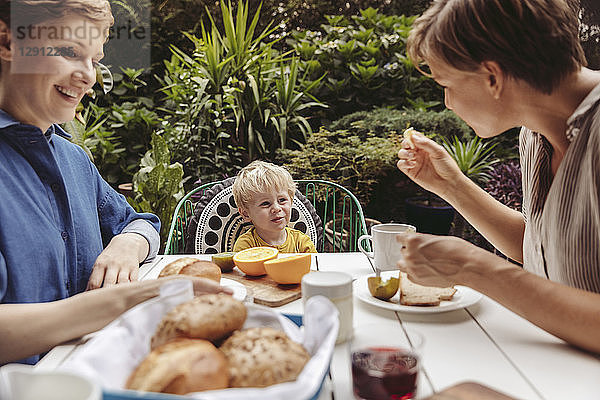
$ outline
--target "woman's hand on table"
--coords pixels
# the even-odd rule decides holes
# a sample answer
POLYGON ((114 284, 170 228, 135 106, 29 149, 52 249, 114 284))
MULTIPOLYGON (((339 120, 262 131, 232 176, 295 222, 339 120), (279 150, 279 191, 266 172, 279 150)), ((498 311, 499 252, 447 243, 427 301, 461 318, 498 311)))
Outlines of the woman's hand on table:
POLYGON ((88 282, 87 290, 91 290, 120 283, 133 282, 138 280, 138 272, 140 263, 146 258, 149 250, 149 246, 147 240, 141 235, 134 233, 125 233, 114 236, 110 242, 97 258, 88 282))
POLYGON ((398 169, 408 176, 412 180, 425 189, 444 197, 444 192, 455 183, 457 179, 464 176, 456 163, 447 152, 444 148, 432 140, 419 133, 412 134, 413 149, 406 139, 401 143, 403 147, 398 153, 399 160, 397 164, 398 169))
POLYGON ((470 265, 478 265, 478 263, 470 263, 466 261, 475 259, 480 256, 479 252, 488 253, 484 250, 462 239, 452 236, 440 236, 418 233, 406 233, 397 235, 397 242, 403 246, 402 253, 403 258, 396 263, 400 270, 407 273, 411 281, 422 285, 444 287, 460 284, 466 284, 465 274, 469 272, 464 270, 470 265))

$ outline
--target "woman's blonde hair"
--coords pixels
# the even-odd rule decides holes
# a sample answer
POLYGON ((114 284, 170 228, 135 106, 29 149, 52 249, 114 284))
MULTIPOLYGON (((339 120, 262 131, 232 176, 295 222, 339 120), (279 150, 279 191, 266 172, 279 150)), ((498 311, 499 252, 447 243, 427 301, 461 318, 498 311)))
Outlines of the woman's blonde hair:
POLYGON ((550 94, 566 75, 577 71, 587 63, 579 39, 579 22, 573 5, 566 0, 434 0, 430 8, 414 22, 407 44, 408 55, 416 66, 431 60, 440 61, 459 70, 476 71, 484 61, 496 61, 508 76, 522 80, 543 93, 550 94))
POLYGON ((33 25, 41 23, 49 20, 61 18, 70 15, 78 15, 110 27, 115 22, 112 13, 108 0, 0 0, 0 19, 5 22, 8 26, 11 26, 11 16, 19 16, 19 19, 24 20, 33 25))
POLYGON ((261 193, 266 193, 273 190, 286 190, 291 200, 293 199, 296 189, 296 185, 289 171, 283 167, 270 163, 262 161, 253 161, 239 172, 232 187, 233 196, 237 207, 246 209, 254 196, 261 193))

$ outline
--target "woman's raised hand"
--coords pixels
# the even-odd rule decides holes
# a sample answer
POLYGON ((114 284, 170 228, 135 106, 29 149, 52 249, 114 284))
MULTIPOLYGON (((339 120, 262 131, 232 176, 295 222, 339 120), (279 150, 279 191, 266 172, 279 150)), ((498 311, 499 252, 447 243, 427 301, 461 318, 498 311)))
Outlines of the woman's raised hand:
POLYGON ((403 148, 398 153, 399 160, 397 164, 398 169, 404 173, 412 180, 425 189, 445 198, 445 194, 458 178, 464 177, 457 164, 446 151, 443 147, 419 133, 414 133, 410 139, 404 139, 402 143, 403 148))

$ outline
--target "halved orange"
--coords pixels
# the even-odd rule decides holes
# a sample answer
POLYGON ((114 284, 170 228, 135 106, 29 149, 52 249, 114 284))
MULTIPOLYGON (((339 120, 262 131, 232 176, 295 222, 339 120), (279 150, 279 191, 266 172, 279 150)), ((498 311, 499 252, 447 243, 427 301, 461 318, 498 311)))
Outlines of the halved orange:
POLYGON ((258 276, 266 274, 266 271, 264 267, 264 262, 276 258, 279 252, 278 249, 270 247, 254 247, 237 252, 233 257, 233 261, 238 268, 248 275, 254 276, 258 276))
POLYGON ((311 259, 311 254, 301 254, 300 255, 296 255, 269 260, 264 262, 264 267, 268 275, 276 282, 282 284, 295 284, 300 283, 303 276, 310 271, 311 259))

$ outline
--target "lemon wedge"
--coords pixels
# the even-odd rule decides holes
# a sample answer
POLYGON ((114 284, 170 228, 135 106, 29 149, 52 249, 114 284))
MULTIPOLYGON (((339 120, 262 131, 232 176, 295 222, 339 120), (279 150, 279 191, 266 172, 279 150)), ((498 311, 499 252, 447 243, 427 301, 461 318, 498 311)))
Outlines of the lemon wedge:
POLYGON ((399 288, 399 279, 395 277, 392 277, 384 282, 381 277, 370 277, 367 279, 369 291, 371 295, 379 299, 384 300, 388 300, 395 295, 399 288))
POLYGON ((237 253, 233 252, 225 252, 212 255, 212 262, 219 266, 222 272, 227 272, 233 270, 235 265, 233 260, 233 256, 237 253))

